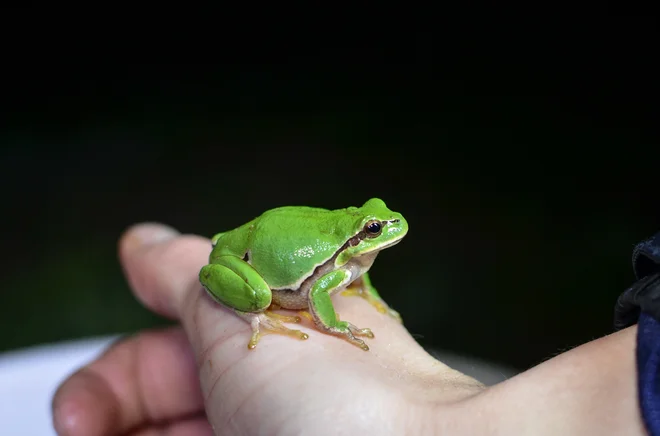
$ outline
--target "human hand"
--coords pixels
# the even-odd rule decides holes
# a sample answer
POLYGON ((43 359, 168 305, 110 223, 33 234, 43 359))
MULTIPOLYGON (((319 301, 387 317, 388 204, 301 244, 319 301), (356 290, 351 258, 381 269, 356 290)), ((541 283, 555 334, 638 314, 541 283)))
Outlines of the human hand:
POLYGON ((207 262, 211 247, 208 239, 190 235, 182 236, 164 225, 144 224, 130 229, 121 239, 119 249, 121 262, 135 296, 149 309, 180 321, 181 327, 142 332, 117 343, 96 360, 73 375, 61 385, 53 401, 55 427, 60 435, 85 436, 123 434, 146 435, 165 433, 172 435, 197 434, 266 434, 425 434, 453 428, 464 414, 461 408, 464 400, 486 389, 480 383, 448 367, 425 352, 402 325, 376 311, 362 299, 334 296, 335 306, 342 319, 355 320, 373 329, 376 338, 369 341, 370 351, 365 353, 339 338, 302 326, 310 337, 305 342, 274 334, 264 337, 255 350, 248 350, 246 345, 251 333, 250 326, 207 296, 198 281, 198 272, 207 262))

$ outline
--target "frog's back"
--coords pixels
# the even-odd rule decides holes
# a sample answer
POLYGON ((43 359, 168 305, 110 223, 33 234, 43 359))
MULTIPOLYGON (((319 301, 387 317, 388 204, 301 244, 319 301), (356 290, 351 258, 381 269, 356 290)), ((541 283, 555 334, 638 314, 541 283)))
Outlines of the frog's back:
POLYGON ((332 258, 337 251, 348 239, 346 228, 352 228, 357 217, 346 213, 347 209, 336 210, 308 207, 285 206, 270 210, 248 223, 231 231, 219 235, 217 248, 228 247, 220 251, 244 258, 256 269, 273 289, 296 289, 304 279, 313 273, 316 267, 323 264, 332 258))

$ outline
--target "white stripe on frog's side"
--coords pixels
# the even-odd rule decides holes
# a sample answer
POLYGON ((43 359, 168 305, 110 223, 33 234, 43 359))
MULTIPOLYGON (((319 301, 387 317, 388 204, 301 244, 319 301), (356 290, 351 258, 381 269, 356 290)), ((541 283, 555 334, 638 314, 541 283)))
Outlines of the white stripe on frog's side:
POLYGON ((323 276, 331 271, 342 270, 348 272, 347 277, 340 286, 332 290, 331 295, 341 291, 369 270, 377 257, 378 251, 361 256, 355 257, 342 267, 336 268, 334 264, 334 258, 329 260, 304 281, 298 289, 272 289, 273 302, 283 308, 296 310, 309 308, 309 293, 314 284, 323 276))
POLYGON ((328 259, 323 262, 316 264, 309 274, 303 276, 298 280, 291 284, 275 288, 271 288, 271 291, 279 290, 284 291, 297 291, 301 289, 308 280, 316 281, 314 277, 318 278, 331 270, 331 268, 336 268, 335 262, 340 253, 342 253, 350 244, 352 240, 359 237, 361 232, 359 232, 350 238, 328 259))
MULTIPOLYGON (((351 246, 356 246, 360 242, 367 237, 362 230, 346 241, 342 247, 329 259, 319 264, 315 265, 311 273, 302 277, 297 281, 291 284, 275 288, 271 288, 272 291, 279 290, 288 292, 302 290, 307 281, 315 281, 321 276, 333 269, 343 269, 352 268, 352 273, 355 267, 354 263, 361 265, 362 272, 357 275, 353 275, 352 282, 356 279, 370 268, 374 261, 378 252, 395 245, 401 242, 401 238, 389 243, 376 248, 371 253, 359 253, 345 265, 339 267, 336 263, 341 253, 351 246), (363 265, 368 265, 365 270, 363 265)), ((397 222, 400 220, 394 220, 390 221, 383 221, 383 224, 393 222, 397 222)))

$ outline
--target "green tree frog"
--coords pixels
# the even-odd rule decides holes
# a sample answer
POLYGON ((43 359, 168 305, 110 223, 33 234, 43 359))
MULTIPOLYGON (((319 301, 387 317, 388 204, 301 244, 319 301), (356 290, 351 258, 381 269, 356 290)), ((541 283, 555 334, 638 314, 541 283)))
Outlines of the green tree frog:
POLYGON ((297 206, 275 208, 233 230, 217 234, 211 240, 213 246, 208 264, 200 270, 199 281, 213 300, 231 309, 250 324, 253 332, 247 348, 254 350, 262 334, 272 332, 307 340, 308 334, 284 327, 283 322, 301 322, 299 316, 286 316, 272 311, 280 308, 294 310, 312 320, 320 331, 338 336, 368 352, 369 347, 360 337, 375 337, 370 329, 359 327, 339 319, 330 297, 340 291, 345 295, 362 297, 379 311, 401 321, 400 315, 385 303, 371 283, 368 272, 379 252, 400 242, 408 230, 408 224, 401 214, 390 210, 382 200, 373 197, 361 206, 334 210, 297 206))

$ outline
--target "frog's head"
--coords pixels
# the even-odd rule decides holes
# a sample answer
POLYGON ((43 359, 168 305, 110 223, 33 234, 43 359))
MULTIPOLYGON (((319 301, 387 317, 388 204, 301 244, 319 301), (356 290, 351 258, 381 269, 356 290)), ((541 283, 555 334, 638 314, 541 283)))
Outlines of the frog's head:
POLYGON ((372 198, 358 208, 348 208, 348 212, 358 219, 354 221, 355 225, 352 237, 348 240, 344 249, 337 258, 337 264, 344 264, 352 258, 378 252, 394 245, 401 241, 408 231, 408 224, 401 214, 390 210, 383 201, 377 198, 372 198))

